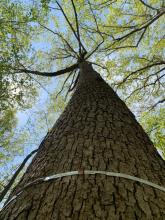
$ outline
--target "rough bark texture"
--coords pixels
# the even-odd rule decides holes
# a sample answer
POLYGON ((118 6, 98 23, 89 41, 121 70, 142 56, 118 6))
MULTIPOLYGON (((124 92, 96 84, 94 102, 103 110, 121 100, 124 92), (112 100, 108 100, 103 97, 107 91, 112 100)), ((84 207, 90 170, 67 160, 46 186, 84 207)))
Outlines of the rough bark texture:
MULTIPOLYGON (((12 193, 10 198, 14 195, 26 184, 38 178, 47 176, 58 173, 76 170, 98 170, 120 172, 128 174, 142 178, 163 186, 165 183, 165 164, 158 154, 156 150, 146 134, 136 120, 134 116, 123 102, 119 98, 115 93, 93 69, 89 64, 85 63, 81 65, 79 82, 75 92, 65 110, 43 142, 41 144, 39 150, 22 179, 12 193)), ((109 177, 97 174, 98 175, 83 175, 59 178, 59 179, 33 185, 23 191, 23 193, 15 200, 5 207, 0 216, 0 220, 51 220, 62 219, 85 220, 102 219, 119 220, 123 219, 138 220, 150 220, 154 219, 158 220, 165 219, 165 193, 152 187, 129 180, 115 177, 109 177)))

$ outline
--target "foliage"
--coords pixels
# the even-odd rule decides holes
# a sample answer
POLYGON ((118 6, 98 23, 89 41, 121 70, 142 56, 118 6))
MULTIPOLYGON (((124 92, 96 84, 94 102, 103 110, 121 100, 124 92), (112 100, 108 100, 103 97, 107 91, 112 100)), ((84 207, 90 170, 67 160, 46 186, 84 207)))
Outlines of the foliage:
POLYGON ((24 59, 28 60, 27 53, 29 52, 30 42, 31 37, 33 32, 33 28, 28 24, 34 19, 33 16, 29 16, 31 8, 26 8, 23 4, 15 3, 8 1, 2 0, 0 3, 0 34, 1 40, 0 49, 1 53, 0 60, 0 77, 1 95, 0 93, 1 98, 1 102, 0 109, 3 110, 17 106, 17 107, 22 106, 20 107, 29 105, 28 100, 34 96, 36 92, 30 79, 29 75, 23 76, 22 74, 18 74, 15 70, 11 68, 12 64, 20 62, 21 59, 23 64, 24 59))
POLYGON ((23 131, 16 129, 17 120, 15 116, 16 112, 15 110, 9 109, 4 112, 3 113, 1 118, 0 119, 0 163, 0 167, 3 166, 4 161, 5 163, 11 161, 14 157, 15 156, 21 154, 23 150, 22 148, 22 144, 24 143, 27 138, 27 132, 22 130, 23 131))
POLYGON ((1 98, 0 107, 0 146, 0 159, 1 165, 8 162, 13 160, 14 156, 21 154, 23 150, 22 145, 27 138, 27 131, 20 131, 17 127, 17 122, 16 113, 18 109, 22 109, 29 108, 33 105, 37 92, 38 87, 36 81, 30 74, 24 75, 18 72, 13 68, 18 64, 23 66, 26 61, 27 66, 34 60, 32 40, 39 32, 35 30, 34 22, 38 19, 43 20, 46 15, 45 9, 41 10, 41 14, 38 13, 38 9, 42 8, 42 6, 29 4, 28 5, 23 2, 17 1, 7 0, 2 0, 0 3, 0 52, 1 52, 0 59, 0 100, 1 98))
POLYGON ((145 111, 142 115, 141 119, 141 123, 144 128, 148 134, 155 145, 158 149, 161 155, 165 158, 165 148, 164 150, 165 142, 165 134, 164 136, 165 121, 164 117, 165 113, 165 109, 159 109, 156 111, 151 112, 147 113, 145 111))

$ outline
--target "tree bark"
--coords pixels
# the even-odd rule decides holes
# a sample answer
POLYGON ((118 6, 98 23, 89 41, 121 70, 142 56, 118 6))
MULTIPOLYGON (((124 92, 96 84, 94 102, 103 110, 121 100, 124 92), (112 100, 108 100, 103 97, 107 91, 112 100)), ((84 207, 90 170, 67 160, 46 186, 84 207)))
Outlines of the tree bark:
POLYGON ((81 171, 86 170, 97 170, 115 172, 119 172, 142 178, 162 186, 165 185, 165 163, 160 157, 149 138, 125 104, 92 67, 89 63, 85 62, 80 65, 80 75, 77 87, 71 99, 66 108, 52 129, 41 144, 37 153, 20 182, 10 195, 10 199, 22 189, 24 190, 16 199, 12 201, 2 210, 0 219, 5 220, 44 220, 71 219, 75 220, 98 219, 123 220, 121 219, 140 220, 161 220, 165 219, 165 193, 150 186, 126 179, 115 177, 110 177, 98 174, 94 175, 75 175, 56 179, 45 182, 40 182, 23 189, 26 184, 36 180, 38 178, 60 173, 77 170, 81 171))

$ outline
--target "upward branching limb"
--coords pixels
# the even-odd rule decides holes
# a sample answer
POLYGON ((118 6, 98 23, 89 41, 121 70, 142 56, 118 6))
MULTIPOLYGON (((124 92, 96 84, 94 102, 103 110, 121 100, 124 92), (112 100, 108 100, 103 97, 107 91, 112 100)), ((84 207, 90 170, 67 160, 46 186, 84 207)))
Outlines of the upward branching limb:
POLYGON ((100 35, 102 39, 100 43, 96 45, 98 46, 94 47, 96 48, 92 50, 86 57, 86 59, 87 59, 95 53, 98 49, 104 42, 104 37, 102 33, 100 31, 96 16, 95 15, 92 8, 90 1, 91 0, 88 0, 89 7, 93 17, 96 27, 96 32, 100 35))
POLYGON ((77 34, 79 46, 79 51, 80 57, 82 52, 81 50, 81 46, 82 48, 81 42, 79 28, 79 23, 76 9, 75 5, 73 0, 71 0, 74 12, 75 16, 76 24, 77 34))
MULTIPOLYGON (((85 54, 86 52, 87 54, 87 51, 82 43, 75 30, 68 18, 62 7, 57 0, 56 2, 60 9, 65 18, 71 29, 73 33, 79 44, 79 46, 80 44, 83 49, 85 54)), ((81 58, 80 56, 79 58, 81 58)))

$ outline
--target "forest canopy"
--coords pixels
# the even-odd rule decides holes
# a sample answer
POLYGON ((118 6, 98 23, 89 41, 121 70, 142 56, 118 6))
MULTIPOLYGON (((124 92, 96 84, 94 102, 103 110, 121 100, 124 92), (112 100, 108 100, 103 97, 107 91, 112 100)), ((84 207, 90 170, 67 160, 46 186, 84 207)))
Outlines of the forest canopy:
POLYGON ((79 63, 85 60, 91 62, 102 76, 113 88, 126 103, 136 116, 137 120, 140 122, 163 157, 165 157, 164 127, 165 125, 165 111, 163 107, 165 101, 164 90, 165 60, 164 55, 165 37, 165 30, 163 22, 165 15, 164 1, 150 0, 108 0, 70 0, 66 1, 62 0, 54 1, 56 0, 1 0, 0 5, 0 97, 0 154, 2 177, 2 182, 1 189, 7 183, 12 171, 4 175, 4 168, 9 162, 14 167, 20 163, 15 161, 15 155, 22 155, 26 147, 30 153, 34 148, 31 144, 37 134, 40 138, 41 129, 44 135, 51 127, 66 104, 65 100, 68 95, 68 100, 76 85, 79 73, 78 68, 79 63), (36 106, 37 114, 30 114, 23 132, 18 122, 23 119, 19 119, 19 112, 28 111, 36 106), (44 106, 38 105, 37 101, 39 98, 45 101, 44 106), (32 132, 35 126, 36 131, 32 132), (47 94, 43 96, 43 91, 47 94))

